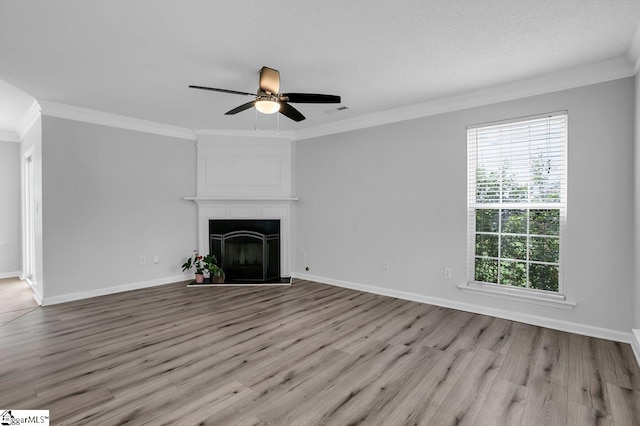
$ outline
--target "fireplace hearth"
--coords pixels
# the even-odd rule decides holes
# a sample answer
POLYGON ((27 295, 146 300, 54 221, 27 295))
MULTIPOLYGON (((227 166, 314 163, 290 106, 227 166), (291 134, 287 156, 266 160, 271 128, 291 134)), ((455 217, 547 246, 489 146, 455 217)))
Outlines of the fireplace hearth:
POLYGON ((224 220, 209 220, 210 253, 216 256, 218 264, 225 270, 225 283, 266 283, 281 282, 280 269, 280 248, 281 240, 280 219, 226 219, 224 220))

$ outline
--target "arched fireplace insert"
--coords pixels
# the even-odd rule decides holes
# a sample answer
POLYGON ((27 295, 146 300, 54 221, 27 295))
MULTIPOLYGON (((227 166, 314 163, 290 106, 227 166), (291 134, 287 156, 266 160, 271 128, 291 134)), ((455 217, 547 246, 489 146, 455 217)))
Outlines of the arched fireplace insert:
POLYGON ((216 256, 218 263, 225 271, 225 281, 229 283, 238 282, 256 283, 269 282, 280 279, 280 220, 209 220, 210 240, 210 253, 216 256))

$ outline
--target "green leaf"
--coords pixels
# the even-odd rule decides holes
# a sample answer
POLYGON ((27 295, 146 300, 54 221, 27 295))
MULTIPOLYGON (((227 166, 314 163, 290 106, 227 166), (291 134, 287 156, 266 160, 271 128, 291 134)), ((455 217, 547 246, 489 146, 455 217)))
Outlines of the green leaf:
POLYGON ((476 232, 498 232, 498 227, 499 211, 496 209, 476 209, 476 232))
POLYGON ((474 277, 475 281, 482 282, 493 283, 497 283, 498 279, 498 260, 475 258, 475 272, 474 277))
POLYGON ((557 266, 536 264, 530 264, 530 269, 529 276, 531 288, 542 290, 553 291, 557 292, 559 285, 559 269, 557 266))
POLYGON ((506 209, 502 211, 502 232, 505 233, 526 234, 527 230, 527 211, 523 209, 506 209))
POLYGON ((503 236, 502 239, 501 254, 501 258, 514 259, 526 259, 527 249, 527 236, 503 236))

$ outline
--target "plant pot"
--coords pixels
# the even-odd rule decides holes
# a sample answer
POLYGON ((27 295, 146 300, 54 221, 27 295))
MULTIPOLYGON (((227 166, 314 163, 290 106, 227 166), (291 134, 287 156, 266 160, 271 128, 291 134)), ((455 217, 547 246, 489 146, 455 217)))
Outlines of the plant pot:
POLYGON ((219 284, 224 283, 225 277, 223 276, 211 276, 211 282, 219 284))
POLYGON ((198 284, 203 283, 204 279, 204 275, 202 274, 195 274, 195 282, 198 284))

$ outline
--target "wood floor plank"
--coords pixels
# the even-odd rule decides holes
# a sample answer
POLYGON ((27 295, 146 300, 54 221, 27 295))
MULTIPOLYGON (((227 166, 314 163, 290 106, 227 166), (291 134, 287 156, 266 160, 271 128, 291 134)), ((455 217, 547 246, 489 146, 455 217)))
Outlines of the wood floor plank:
POLYGON ((35 390, 32 385, 28 384, 11 387, 11 392, 3 392, 0 394, 1 398, 0 403, 4 407, 16 407, 18 410, 22 407, 28 407, 35 405, 35 401, 37 397, 35 390))
POLYGON ((23 309, 13 310, 8 312, 0 313, 0 325, 5 324, 13 320, 22 316, 27 313, 32 311, 36 307, 29 307, 23 309))
POLYGON ((569 402, 568 409, 567 425, 574 426, 614 426, 613 418, 611 414, 608 414, 596 409, 579 404, 569 402))
POLYGON ((412 387, 408 395, 395 406, 381 421, 386 424, 426 424, 432 417, 446 399, 458 380, 475 357, 473 353, 460 350, 456 352, 445 352, 440 359, 416 385, 412 387))
POLYGON ((486 397, 492 390, 501 362, 500 354, 485 350, 479 350, 448 394, 446 399, 440 403, 438 409, 430 420, 431 424, 448 424, 473 425, 484 404, 486 397))
POLYGON ((532 380, 528 388, 522 420, 522 424, 534 426, 541 425, 558 426, 567 425, 568 412, 567 408, 568 402, 568 396, 566 386, 548 382, 544 380, 532 380))
POLYGON ((35 401, 35 405, 32 409, 49 409, 51 419, 62 419, 74 416, 78 414, 114 400, 113 396, 106 386, 95 386, 87 388, 73 387, 63 392, 57 391, 50 391, 38 396, 35 401))
POLYGON ((471 349, 483 349, 502 354, 506 354, 509 350, 515 336, 513 332, 516 324, 512 321, 505 320, 500 318, 491 318, 490 322, 485 328, 478 330, 483 333, 475 338, 475 348, 471 349))
POLYGON ((291 363, 285 362, 272 365, 267 376, 260 375, 246 378, 244 384, 249 386, 253 391, 250 396, 218 413, 217 420, 222 424, 234 424, 241 421, 245 416, 250 415, 263 419, 283 418, 295 407, 315 398, 317 393, 329 385, 344 373, 358 364, 359 358, 353 356, 329 347, 325 350, 313 352, 291 363))
POLYGON ((409 348, 399 345, 384 345, 376 351, 375 356, 364 363, 360 363, 323 389, 317 393, 316 398, 310 399, 295 407, 282 418, 269 418, 265 412, 260 417, 269 423, 290 424, 297 422, 304 424, 321 424, 335 421, 339 422, 342 417, 342 410, 347 410, 351 404, 356 402, 357 397, 370 386, 374 386, 377 381, 389 370, 408 362, 409 348))
POLYGON ((524 411, 526 394, 528 389, 523 386, 516 385, 508 381, 500 380, 496 379, 493 383, 492 389, 486 395, 482 404, 482 407, 473 420, 475 425, 480 426, 518 425, 522 424, 522 418, 524 411))
POLYGON ((640 424, 640 371, 629 345, 556 331, 500 319, 305 281, 286 287, 248 287, 186 288, 184 282, 33 309, 0 326, 0 407, 19 409, 50 409, 53 424, 78 425, 152 424, 279 425, 334 424, 398 425, 402 424, 545 425, 613 425, 640 424))
POLYGON ((0 325, 8 322, 38 307, 38 305, 33 298, 33 291, 27 283, 17 278, 5 278, 0 280, 0 292, 2 303, 0 303, 0 325))
POLYGON ((589 337, 571 334, 569 338, 569 346, 570 356, 568 383, 568 395, 569 401, 575 403, 598 410, 605 413, 609 412, 608 393, 607 393, 602 364, 599 359, 596 349, 596 345, 597 339, 589 337))
POLYGON ((640 387, 640 376, 637 363, 633 359, 633 354, 629 345, 618 342, 609 341, 601 339, 596 339, 596 347, 602 367, 605 381, 629 389, 636 389, 640 387))
POLYGON ((535 367, 542 335, 543 328, 522 324, 517 324, 514 331, 515 336, 511 345, 505 356, 501 370, 500 379, 510 381, 517 385, 524 386, 528 386, 532 376, 533 368, 535 367))
POLYGON ((401 344, 409 346, 417 346, 416 343, 417 342, 434 331, 442 321, 447 321, 447 317, 451 315, 454 311, 449 309, 430 306, 428 306, 417 313, 413 318, 409 318, 408 321, 402 324, 397 324, 394 326, 397 331, 387 341, 392 344, 401 344))
POLYGON ((640 425, 640 392, 638 391, 615 385, 616 384, 607 383, 607 389, 611 406, 611 412, 614 424, 627 426, 634 425, 640 425))
POLYGON ((543 329, 537 355, 535 356, 536 362, 531 374, 533 380, 540 380, 561 385, 565 385, 568 381, 570 359, 569 344, 569 334, 551 329, 543 329))
POLYGON ((186 399, 180 407, 175 407, 170 410, 166 410, 149 419, 148 423, 156 425, 165 425, 169 426, 179 424, 193 425, 200 424, 215 424, 215 419, 218 412, 237 401, 246 397, 252 393, 250 389, 238 382, 234 381, 222 385, 211 391, 199 394, 186 399))

